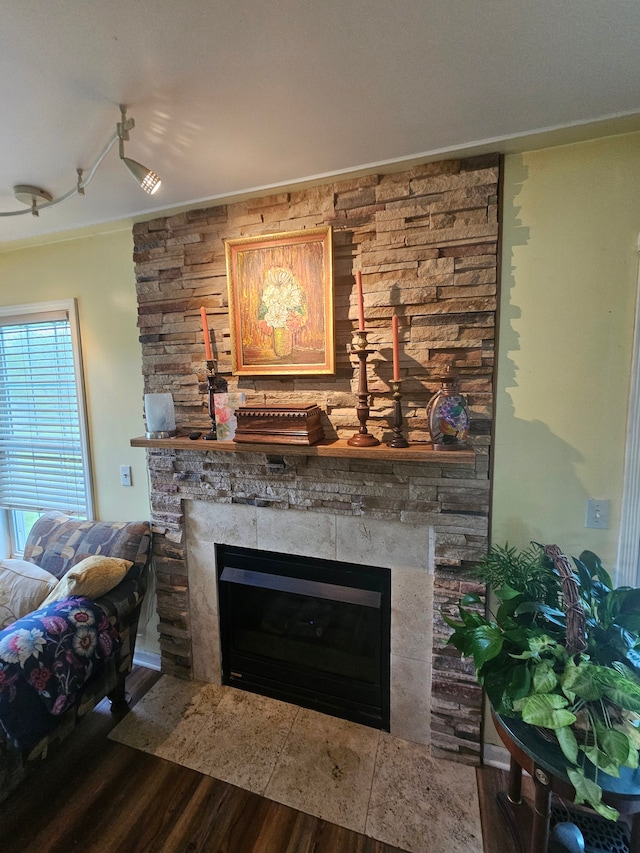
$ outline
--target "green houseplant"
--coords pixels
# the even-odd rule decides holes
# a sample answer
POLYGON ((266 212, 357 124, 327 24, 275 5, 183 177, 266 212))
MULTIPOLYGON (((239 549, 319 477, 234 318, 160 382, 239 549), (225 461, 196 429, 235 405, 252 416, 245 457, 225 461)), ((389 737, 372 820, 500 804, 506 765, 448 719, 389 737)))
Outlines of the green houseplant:
POLYGON ((608 819, 616 820, 619 813, 602 802, 602 791, 597 782, 598 770, 618 777, 621 767, 637 768, 640 743, 640 589, 625 587, 613 588, 611 578, 596 555, 586 550, 571 564, 555 545, 544 546, 533 543, 527 550, 494 546, 474 570, 474 577, 489 585, 497 602, 494 612, 485 612, 481 597, 475 593, 465 595, 458 604, 459 619, 442 614, 453 633, 449 640, 464 656, 473 658, 477 677, 497 714, 518 719, 553 733, 567 761, 567 773, 576 792, 575 803, 586 803, 608 819), (593 774, 584 774, 589 761, 597 768, 593 774))

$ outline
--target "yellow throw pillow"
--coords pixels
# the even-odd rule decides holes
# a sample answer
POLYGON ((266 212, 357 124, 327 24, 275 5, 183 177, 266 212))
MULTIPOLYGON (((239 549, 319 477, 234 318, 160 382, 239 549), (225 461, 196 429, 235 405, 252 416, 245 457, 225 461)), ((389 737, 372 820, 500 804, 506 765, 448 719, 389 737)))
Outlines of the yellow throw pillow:
POLYGON ((54 575, 32 563, 18 559, 1 559, 0 564, 0 629, 7 627, 18 619, 37 609, 58 583, 58 579, 54 575))
POLYGON ((94 555, 86 558, 71 568, 55 587, 43 602, 43 606, 70 596, 82 596, 95 599, 107 593, 119 583, 127 573, 133 563, 123 559, 98 555, 94 555))

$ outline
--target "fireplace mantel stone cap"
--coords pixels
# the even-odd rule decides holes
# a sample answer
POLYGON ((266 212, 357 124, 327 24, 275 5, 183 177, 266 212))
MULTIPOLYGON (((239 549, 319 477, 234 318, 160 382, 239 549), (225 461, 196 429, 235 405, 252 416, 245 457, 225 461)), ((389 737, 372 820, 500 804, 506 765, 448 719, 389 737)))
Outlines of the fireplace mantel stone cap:
POLYGON ((233 441, 205 441, 201 438, 192 441, 187 435, 164 439, 148 439, 143 436, 130 439, 131 447, 139 447, 184 450, 205 452, 210 451, 237 453, 264 453, 269 455, 350 458, 384 461, 416 461, 441 465, 449 463, 474 465, 477 453, 472 449, 446 451, 434 450, 433 444, 426 442, 411 442, 408 448, 389 448, 386 444, 370 447, 351 447, 345 439, 327 440, 312 446, 302 445, 251 443, 237 443, 233 441))

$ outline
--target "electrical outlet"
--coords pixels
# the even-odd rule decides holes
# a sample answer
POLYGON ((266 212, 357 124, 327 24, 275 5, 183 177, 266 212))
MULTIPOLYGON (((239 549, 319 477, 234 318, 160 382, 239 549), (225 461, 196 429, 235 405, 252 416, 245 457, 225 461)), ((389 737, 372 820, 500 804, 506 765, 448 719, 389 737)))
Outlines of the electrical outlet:
POLYGON ((132 486, 131 471, 131 466, 125 465, 120 465, 120 481, 122 486, 132 486))
POLYGON ((588 499, 586 505, 585 528, 608 529, 609 525, 609 517, 610 501, 602 499, 588 499))

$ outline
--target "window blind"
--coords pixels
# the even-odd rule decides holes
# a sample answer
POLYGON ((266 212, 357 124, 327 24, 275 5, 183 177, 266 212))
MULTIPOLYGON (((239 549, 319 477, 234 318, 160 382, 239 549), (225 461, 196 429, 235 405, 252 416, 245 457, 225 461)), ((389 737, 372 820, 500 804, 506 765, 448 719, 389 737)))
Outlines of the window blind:
POLYGON ((59 311, 53 313, 0 319, 0 505, 6 509, 43 511, 55 509, 87 518, 88 506, 87 479, 85 475, 85 457, 78 402, 72 331, 68 313, 59 311))

